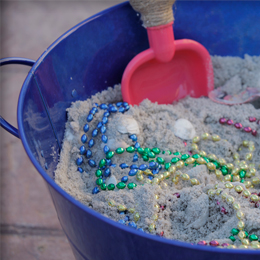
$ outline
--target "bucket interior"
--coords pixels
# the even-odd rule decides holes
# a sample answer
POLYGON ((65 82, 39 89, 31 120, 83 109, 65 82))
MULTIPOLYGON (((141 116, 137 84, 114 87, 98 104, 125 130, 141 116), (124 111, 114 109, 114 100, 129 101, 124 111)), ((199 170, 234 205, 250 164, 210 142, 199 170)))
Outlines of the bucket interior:
POLYGON ((20 101, 18 109, 18 121, 20 134, 25 142, 24 144, 29 150, 30 159, 35 159, 50 177, 54 178, 54 171, 58 162, 58 158, 62 143, 66 120, 66 109, 70 106, 72 101, 85 100, 97 92, 119 83, 124 70, 131 58, 148 47, 148 42, 144 28, 140 26, 136 28, 136 24, 140 23, 139 18, 128 4, 121 4, 121 5, 111 8, 81 23, 73 28, 62 36, 46 50, 38 60, 27 77, 21 92, 20 101))
MULTIPOLYGON (((18 110, 18 122, 20 134, 31 159, 35 159, 52 179, 57 162, 62 143, 66 120, 66 110, 73 101, 86 99, 96 93, 121 82, 123 72, 129 61, 138 53, 148 48, 148 41, 146 31, 142 26, 140 18, 127 2, 106 10, 80 23, 63 35, 46 50, 38 60, 27 77, 22 90, 18 110)), ((231 56, 260 55, 260 36, 259 32, 260 16, 260 1, 254 1, 177 1, 173 7, 175 19, 173 27, 176 39, 188 38, 199 42, 205 46, 211 55, 231 56)))

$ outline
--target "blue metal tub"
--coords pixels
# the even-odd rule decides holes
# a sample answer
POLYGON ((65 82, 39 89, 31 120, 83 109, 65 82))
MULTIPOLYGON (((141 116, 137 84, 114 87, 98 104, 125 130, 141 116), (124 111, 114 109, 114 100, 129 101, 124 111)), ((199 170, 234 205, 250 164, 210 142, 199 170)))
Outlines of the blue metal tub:
MULTIPOLYGON (((54 181, 54 172, 56 168, 63 137, 66 119, 66 110, 73 101, 86 99, 97 92, 120 82, 125 67, 134 56, 148 47, 148 42, 146 32, 139 18, 128 3, 123 3, 93 16, 72 28, 53 43, 41 56, 36 62, 24 59, 2 59, 0 64, 17 63, 33 66, 30 71, 21 89, 17 111, 18 129, 11 126, 4 119, 0 118, 1 126, 14 135, 20 138, 30 159, 47 184, 62 227, 69 240, 72 249, 77 260, 103 260, 118 259, 129 260, 178 259, 187 260, 194 259, 201 260, 260 259, 260 251, 255 250, 223 249, 193 245, 187 243, 165 239, 137 231, 106 218, 75 200, 57 185, 54 181)), ((220 1, 177 1, 174 7, 175 18, 174 31, 176 39, 187 38, 196 40, 205 46, 211 55, 231 56, 260 55, 260 1, 220 1)))

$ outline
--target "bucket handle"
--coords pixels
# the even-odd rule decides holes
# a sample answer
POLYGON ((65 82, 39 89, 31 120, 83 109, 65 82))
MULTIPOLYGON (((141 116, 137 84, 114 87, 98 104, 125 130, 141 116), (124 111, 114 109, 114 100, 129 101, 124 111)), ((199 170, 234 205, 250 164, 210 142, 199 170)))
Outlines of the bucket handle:
MULTIPOLYGON (((29 66, 33 66, 35 62, 34 60, 26 59, 27 58, 14 57, 10 57, 8 58, 4 58, 0 59, 0 66, 2 66, 10 64, 17 64, 29 66)), ((0 126, 13 135, 18 138, 20 138, 19 134, 18 129, 13 126, 9 123, 0 115, 0 126)))

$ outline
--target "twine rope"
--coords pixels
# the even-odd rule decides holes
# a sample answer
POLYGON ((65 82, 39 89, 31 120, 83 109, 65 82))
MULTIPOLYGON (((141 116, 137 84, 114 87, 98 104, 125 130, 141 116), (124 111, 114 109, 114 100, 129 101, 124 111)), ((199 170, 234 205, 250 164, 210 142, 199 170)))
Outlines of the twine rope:
POLYGON ((162 25, 166 24, 174 20, 172 8, 173 3, 174 4, 175 0, 129 0, 130 3, 134 10, 140 13, 141 14, 141 18, 143 22, 143 25, 145 28, 150 27, 162 25))

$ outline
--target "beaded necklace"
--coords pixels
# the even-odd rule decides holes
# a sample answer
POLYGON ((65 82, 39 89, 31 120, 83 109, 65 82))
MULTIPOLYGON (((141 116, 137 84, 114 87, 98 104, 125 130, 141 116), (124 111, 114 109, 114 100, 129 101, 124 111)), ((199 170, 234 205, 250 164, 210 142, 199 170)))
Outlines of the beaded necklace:
MULTIPOLYGON (((243 129, 243 131, 247 133, 251 133, 253 136, 257 136, 258 135, 257 130, 253 129, 252 128, 248 126, 243 128, 242 124, 237 122, 238 123, 234 123, 232 119, 228 119, 223 117, 224 118, 220 118, 219 121, 220 124, 224 125, 226 124, 230 126, 235 125, 233 126, 237 129, 243 129)), ((257 119, 254 117, 249 117, 249 122, 256 122, 257 119)), ((260 120, 259 121, 258 119, 257 124, 260 124, 260 120)))
MULTIPOLYGON (((241 162, 239 153, 233 154, 234 164, 226 162, 224 158, 218 158, 213 154, 206 154, 206 152, 199 150, 198 144, 201 140, 217 142, 222 139, 217 135, 204 133, 201 137, 197 136, 192 139, 191 152, 183 154, 177 151, 162 151, 157 147, 149 148, 140 146, 136 134, 128 135, 134 144, 125 149, 119 146, 115 151, 111 151, 107 144, 108 138, 105 134, 107 129, 107 125, 109 118, 112 114, 117 112, 124 113, 131 108, 126 102, 119 102, 115 104, 95 104, 90 111, 86 119, 87 123, 83 127, 84 133, 81 137, 81 141, 83 145, 79 148, 79 156, 76 161, 79 172, 84 173, 82 166, 86 156, 88 165, 92 168, 97 168, 96 173, 96 186, 91 193, 96 194, 102 191, 127 188, 132 190, 138 185, 144 185, 144 183, 148 183, 152 185, 160 185, 166 187, 167 183, 163 181, 172 178, 172 183, 177 184, 179 180, 188 181, 193 185, 200 185, 199 181, 195 178, 191 178, 188 174, 181 171, 184 167, 195 167, 198 165, 206 165, 210 173, 215 173, 216 177, 224 183, 224 187, 230 190, 234 188, 237 193, 241 193, 258 207, 260 194, 251 194, 248 188, 259 185, 260 181, 259 177, 255 177, 256 171, 255 167, 252 163, 248 165, 246 162, 252 160, 253 156, 252 152, 255 150, 254 143, 249 141, 243 141, 239 150, 243 148, 248 148, 249 152, 245 157, 241 162), (140 165, 134 164, 130 165, 122 163, 118 166, 122 169, 129 168, 128 176, 123 176, 120 182, 107 184, 105 180, 111 176, 111 172, 110 167, 117 167, 112 162, 114 156, 126 153, 133 154, 133 162, 136 163, 140 158, 145 162, 140 165), (103 149, 105 158, 101 159, 98 164, 93 158, 91 149, 95 144, 95 139, 101 133, 101 141, 106 144, 103 149), (91 138, 89 142, 86 134, 90 129, 89 123, 93 120, 94 116, 101 110, 105 111, 102 119, 92 131, 91 138), (163 154, 172 155, 171 161, 165 162, 163 154), (232 182, 241 182, 241 185, 233 185, 232 182), (88 143, 88 149, 85 147, 88 143), (251 179, 251 181, 244 179, 251 179), (131 179, 131 182, 127 182, 131 179)), ((244 229, 245 225, 243 221, 244 214, 240 209, 240 205, 235 200, 235 198, 226 193, 215 184, 215 189, 211 189, 207 191, 209 198, 214 199, 217 195, 224 201, 232 205, 235 210, 238 221, 237 228, 232 228, 231 233, 230 240, 234 242, 237 239, 233 236, 237 235, 243 245, 239 246, 246 249, 249 245, 253 248, 260 248, 258 241, 258 237, 254 234, 249 235, 244 229)), ((112 207, 117 206, 119 213, 125 217, 118 222, 125 225, 127 221, 130 227, 137 228, 137 223, 140 218, 139 213, 133 208, 128 209, 122 204, 117 205, 112 199, 107 203, 112 207), (126 213, 130 213, 134 221, 130 221, 130 216, 125 216, 126 213)), ((157 214, 152 216, 153 223, 148 226, 150 233, 156 229, 157 214)), ((216 240, 212 240, 208 245, 215 246, 220 246, 216 240)), ((221 245, 230 248, 235 246, 225 243, 221 245)), ((206 241, 200 241, 198 245, 207 245, 206 241)), ((165 205, 155 206, 164 210, 165 205)), ((163 236, 163 231, 156 235, 163 236)), ((139 228, 140 232, 145 230, 139 228)), ((225 208, 221 210, 225 213, 225 208)), ((177 198, 181 195, 176 194, 177 198)))

